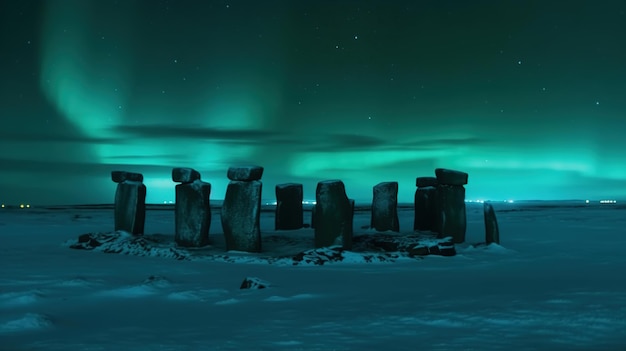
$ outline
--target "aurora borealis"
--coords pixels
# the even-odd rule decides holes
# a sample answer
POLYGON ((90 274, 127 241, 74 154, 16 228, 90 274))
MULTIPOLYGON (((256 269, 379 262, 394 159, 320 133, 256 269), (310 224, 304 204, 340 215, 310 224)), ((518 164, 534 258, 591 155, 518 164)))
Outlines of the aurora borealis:
POLYGON ((467 199, 577 199, 626 198, 626 1, 383 1, 251 1, 78 0, 26 1, 0 3, 1 36, 0 127, 0 202, 45 204, 112 203, 115 186, 109 172, 117 169, 144 173, 150 203, 174 200, 171 167, 195 167, 213 187, 211 199, 223 199, 229 165, 254 164, 265 166, 263 199, 273 200, 275 183, 303 182, 305 198, 313 199, 316 182, 328 179, 343 179, 349 198, 371 202, 372 187, 381 181, 399 181, 399 201, 412 202, 416 176, 430 176, 438 166, 468 172, 467 199))

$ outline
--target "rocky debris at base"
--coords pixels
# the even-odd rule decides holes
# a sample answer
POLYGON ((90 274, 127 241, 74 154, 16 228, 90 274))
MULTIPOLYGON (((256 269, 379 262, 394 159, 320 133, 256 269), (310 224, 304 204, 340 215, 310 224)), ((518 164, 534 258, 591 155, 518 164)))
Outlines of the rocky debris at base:
MULTIPOLYGON (((206 252, 177 247, 173 239, 166 235, 151 235, 135 236, 123 231, 118 231, 110 233, 89 233, 80 235, 77 240, 70 240, 65 244, 70 248, 140 256, 164 257, 179 260, 205 260, 232 263, 300 265, 322 265, 332 263, 368 263, 395 262, 400 258, 413 259, 420 259, 428 255, 452 256, 456 255, 456 250, 451 237, 437 238, 434 233, 396 234, 379 233, 358 235, 353 237, 353 247, 350 251, 339 246, 335 246, 306 250, 293 255, 271 256, 268 252, 254 253, 244 253, 233 251, 218 253, 208 251, 214 247, 206 246, 206 252)), ((276 243, 283 243, 287 246, 293 246, 297 243, 293 237, 272 235, 263 240, 276 243)))
POLYGON ((451 237, 439 239, 429 234, 415 234, 405 235, 376 233, 378 234, 358 235, 353 238, 354 246, 352 250, 346 250, 338 246, 308 250, 293 256, 293 265, 304 264, 323 265, 327 263, 336 262, 365 263, 384 262, 395 262, 399 257, 419 258, 429 255, 452 256, 456 255, 455 247, 451 237))
POLYGON ((163 241, 157 236, 136 236, 123 231, 117 231, 110 233, 89 233, 80 235, 76 242, 69 241, 68 246, 73 249, 79 249, 100 251, 106 253, 114 253, 138 256, 147 256, 173 258, 177 260, 189 260, 188 255, 182 250, 176 248, 171 245, 164 245, 163 241))
POLYGON ((456 252, 452 237, 437 238, 435 233, 431 234, 427 234, 419 233, 406 235, 378 233, 370 235, 362 235, 354 237, 355 246, 361 250, 368 249, 376 249, 387 252, 399 252, 406 253, 410 256, 422 256, 431 255, 452 256, 456 255, 456 252))

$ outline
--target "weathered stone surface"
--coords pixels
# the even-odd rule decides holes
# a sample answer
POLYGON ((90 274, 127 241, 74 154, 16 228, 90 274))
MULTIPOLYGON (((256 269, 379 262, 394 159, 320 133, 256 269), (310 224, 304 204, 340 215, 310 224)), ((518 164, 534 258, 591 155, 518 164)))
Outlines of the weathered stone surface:
POLYGON ((196 180, 200 180, 201 176, 199 172, 192 168, 173 168, 172 173, 172 180, 175 182, 183 183, 183 184, 187 183, 191 183, 196 180))
POLYGON ((143 234, 145 219, 145 206, 146 188, 144 184, 138 181, 126 180, 118 183, 115 197, 114 214, 115 230, 122 230, 134 234, 143 234))
POLYGON ((187 247, 200 247, 209 244, 209 230, 211 222, 211 212, 209 203, 211 188, 211 184, 196 180, 191 183, 178 184, 175 188, 176 197, 175 212, 175 240, 177 245, 187 247))
POLYGON ((484 219, 486 234, 486 244, 495 243, 500 245, 500 241, 499 230, 497 220, 493 206, 489 203, 484 202, 484 219))
POLYGON ((416 180, 416 186, 419 187, 436 187, 438 183, 437 182, 437 178, 433 177, 417 177, 416 180))
POLYGON ((226 242, 227 250, 233 250, 251 252, 261 252, 261 238, 259 225, 261 206, 261 199, 262 183, 257 180, 253 181, 232 181, 228 184, 223 204, 221 210, 221 221, 226 242))
POLYGON ((466 227, 467 226, 466 219, 465 190, 463 186, 452 186, 440 184, 437 188, 436 195, 436 206, 437 210, 436 225, 436 231, 440 237, 452 236, 454 243, 461 243, 465 241, 466 227))
POLYGON ((350 249, 352 245, 352 237, 353 231, 352 224, 354 203, 348 199, 345 192, 345 186, 341 180, 329 180, 318 182, 316 190, 316 205, 314 225, 315 225, 315 246, 318 248, 339 245, 346 249, 350 249))
MULTIPOLYGON (((212 254, 204 250, 200 253, 193 249, 174 247, 172 237, 158 234, 136 236, 121 231, 105 233, 91 233, 80 235, 76 241, 68 241, 64 244, 69 248, 108 253, 147 257, 160 257, 178 260, 195 261, 233 263, 254 263, 271 264, 280 262, 282 264, 290 262, 294 265, 319 265, 344 261, 352 265, 359 262, 363 263, 378 262, 398 262, 407 258, 420 259, 427 255, 442 255, 449 256, 455 254, 454 245, 450 237, 440 239, 424 233, 404 234, 390 232, 382 233, 370 233, 353 236, 353 249, 347 250, 337 246, 313 249, 302 251, 292 256, 288 252, 296 248, 293 236, 285 235, 278 237, 271 238, 274 248, 285 254, 277 255, 251 255, 240 253, 229 252, 225 254, 212 254)), ((145 282, 160 284, 163 277, 157 276, 150 278, 145 282)), ((272 287, 267 283, 251 277, 250 287, 257 281, 268 287, 272 287)))
POLYGON ((437 189, 431 186, 416 188, 414 207, 415 212, 414 221, 414 230, 425 231, 436 231, 436 225, 435 225, 437 216, 436 199, 437 189))
POLYGON ((302 204, 303 198, 303 188, 302 184, 288 183, 276 185, 276 195, 277 201, 275 217, 275 230, 288 230, 299 229, 303 227, 303 208, 302 204))
POLYGON ((247 181, 260 180, 263 174, 264 168, 260 166, 250 165, 252 166, 245 166, 229 167, 227 175, 228 179, 232 181, 247 181))
POLYGON ((313 229, 315 228, 316 210, 316 205, 313 205, 311 209, 311 223, 310 227, 313 229))
MULTIPOLYGON (((453 238, 449 237, 445 237, 437 246, 437 248, 439 253, 438 254, 442 256, 455 256, 456 254, 453 238)), ((432 247, 430 250, 431 254, 435 254, 435 253, 432 247)))
POLYGON ((468 183, 468 174, 464 172, 440 168, 436 168, 435 172, 438 185, 464 185, 468 183))
POLYGON ((378 231, 385 231, 389 230, 399 232, 399 223, 397 209, 398 182, 382 182, 373 187, 373 193, 372 212, 371 223, 371 227, 378 231))
POLYGON ((269 283, 258 278, 254 277, 248 277, 243 280, 243 281, 240 287, 240 289, 264 289, 269 287, 270 285, 269 283))
POLYGON ((127 255, 170 258, 178 260, 190 260, 194 257, 198 257, 194 254, 190 254, 187 250, 174 247, 171 237, 167 242, 163 242, 164 235, 133 235, 123 231, 116 231, 108 233, 92 233, 84 234, 79 237, 80 242, 70 243, 69 247, 73 249, 94 250, 105 253, 111 253, 127 255))
POLYGON ((418 245, 414 247, 409 248, 407 251, 408 252, 410 256, 425 256, 430 254, 430 251, 428 246, 421 244, 423 245, 418 245))
POLYGON ((129 181, 143 182, 143 176, 141 173, 137 173, 122 171, 112 171, 111 173, 113 182, 120 183, 128 180, 129 181))

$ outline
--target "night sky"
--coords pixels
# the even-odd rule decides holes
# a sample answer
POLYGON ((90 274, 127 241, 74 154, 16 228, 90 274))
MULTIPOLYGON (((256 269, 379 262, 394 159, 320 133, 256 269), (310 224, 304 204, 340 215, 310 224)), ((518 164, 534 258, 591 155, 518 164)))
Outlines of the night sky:
POLYGON ((505 1, 395 1, 381 0, 359 1, 257 1, 65 0, 43 1, 1 1, 0 7, 0 202, 42 204, 112 203, 116 185, 109 176, 112 169, 143 172, 151 204, 175 199, 171 167, 191 167, 201 171, 203 179, 213 185, 211 199, 222 199, 227 185, 226 171, 230 165, 257 164, 265 167, 263 198, 272 202, 276 183, 303 182, 306 198, 313 199, 317 181, 342 178, 349 197, 361 202, 372 201, 372 187, 382 181, 399 181, 399 201, 412 202, 416 176, 432 176, 437 166, 468 172, 467 199, 583 199, 626 198, 626 1, 505 1))

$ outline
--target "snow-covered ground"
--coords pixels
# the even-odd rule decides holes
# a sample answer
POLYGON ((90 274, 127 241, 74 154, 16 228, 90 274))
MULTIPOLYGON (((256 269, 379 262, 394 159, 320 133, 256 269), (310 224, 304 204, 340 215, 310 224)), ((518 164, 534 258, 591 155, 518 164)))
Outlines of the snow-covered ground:
MULTIPOLYGON (((228 254, 242 259, 226 260, 177 260, 172 258, 128 255, 69 249, 67 242, 76 240, 80 234, 112 231, 112 210, 67 208, 57 209, 0 209, 0 350, 428 350, 626 350, 626 208, 619 205, 516 204, 494 204, 499 223, 502 246, 457 245, 457 256, 447 257, 430 255, 421 259, 409 258, 373 263, 354 259, 317 266, 273 263, 243 254, 228 254), (245 277, 257 277, 271 284, 266 290, 240 290, 245 277)), ((288 243, 264 242, 265 256, 283 255, 286 247, 297 251, 312 243, 313 229, 273 233, 273 212, 263 212, 261 222, 264 238, 294 236, 288 243)), ((147 212, 146 234, 173 237, 173 210, 151 210, 147 212)), ((485 241, 482 204, 468 204, 468 243, 485 241)), ((225 255, 218 211, 214 213, 210 234, 214 247, 204 253, 225 255)), ((360 211, 355 214, 354 229, 356 235, 374 233, 364 227, 370 223, 369 211, 360 211)), ((411 234, 413 214, 410 208, 400 210, 401 232, 411 234)))

